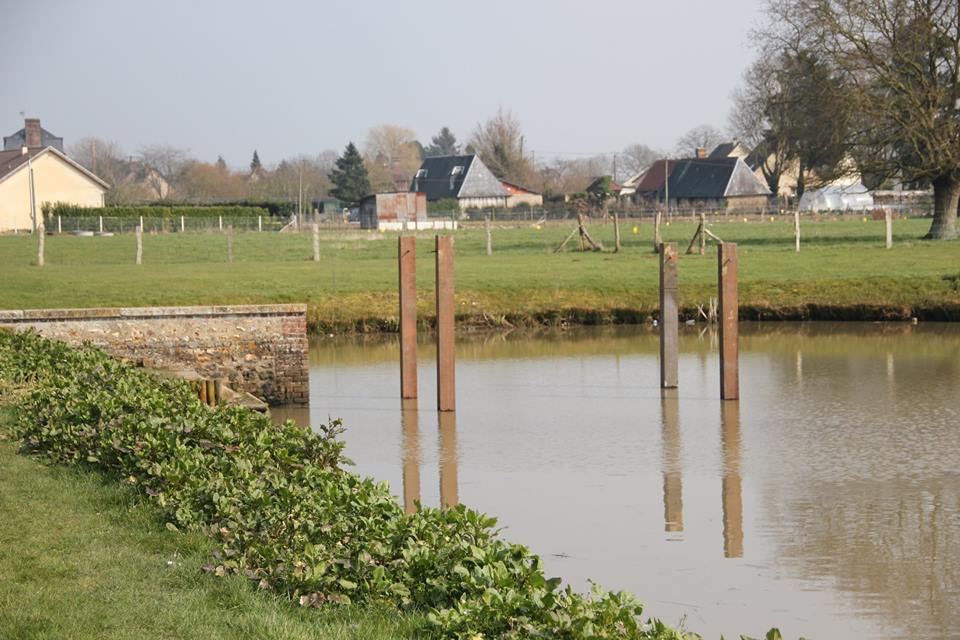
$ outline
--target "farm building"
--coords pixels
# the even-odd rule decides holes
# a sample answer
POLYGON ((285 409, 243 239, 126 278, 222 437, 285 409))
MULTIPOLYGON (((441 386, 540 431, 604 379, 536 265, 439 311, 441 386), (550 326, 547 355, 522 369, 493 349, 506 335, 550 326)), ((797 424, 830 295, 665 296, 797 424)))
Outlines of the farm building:
POLYGON ((31 182, 36 216, 41 220, 43 204, 61 202, 83 206, 101 207, 104 203, 104 195, 108 187, 106 183, 53 146, 41 147, 24 147, 0 152, 0 232, 33 229, 35 222, 31 214, 31 182))
POLYGON ((411 183, 410 192, 424 192, 427 201, 434 202, 445 199, 457 199, 460 211, 475 208, 507 208, 510 194, 502 182, 498 180, 475 154, 467 155, 426 157, 411 183))
POLYGON ((676 166, 678 161, 662 159, 654 162, 644 170, 626 180, 621 187, 620 195, 624 197, 630 196, 635 203, 640 204, 659 201, 663 199, 662 193, 667 174, 676 166))
POLYGON ((664 196, 668 195, 671 205, 678 207, 708 207, 726 211, 760 210, 767 206, 770 191, 765 182, 757 177, 741 158, 732 158, 698 158, 677 160, 675 166, 671 166, 664 192, 664 196))
POLYGON ((426 203, 426 195, 422 192, 389 192, 369 195, 362 200, 359 209, 360 225, 362 229, 381 229, 401 230, 406 227, 410 229, 410 223, 426 222, 427 218, 426 203))
POLYGON ((508 194, 506 204, 507 208, 511 208, 521 204, 525 204, 531 207, 541 207, 543 204, 543 195, 516 184, 505 181, 500 181, 508 194))

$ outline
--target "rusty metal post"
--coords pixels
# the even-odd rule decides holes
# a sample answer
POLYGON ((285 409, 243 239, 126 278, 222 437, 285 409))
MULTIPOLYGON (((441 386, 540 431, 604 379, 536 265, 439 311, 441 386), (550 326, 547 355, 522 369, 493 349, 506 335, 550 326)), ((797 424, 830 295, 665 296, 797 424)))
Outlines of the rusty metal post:
POLYGON ((738 280, 736 243, 721 243, 718 248, 718 276, 720 331, 720 393, 722 399, 730 400, 739 399, 738 350, 738 280))
POLYGON ((455 318, 453 247, 453 236, 435 236, 436 259, 437 375, 437 406, 439 411, 455 411, 455 338, 454 334, 455 318))
POLYGON ((660 380, 662 388, 676 388, 678 384, 678 349, 679 345, 678 328, 678 290, 677 247, 676 243, 662 243, 659 245, 660 281, 660 380))
POLYGON ((439 440, 440 458, 439 462, 440 472, 440 508, 450 508, 458 505, 458 462, 456 436, 456 414, 452 412, 439 413, 439 440))
POLYGON ((418 397, 417 379, 416 278, 416 238, 412 236, 401 236, 398 240, 400 338, 401 399, 414 399, 418 397))

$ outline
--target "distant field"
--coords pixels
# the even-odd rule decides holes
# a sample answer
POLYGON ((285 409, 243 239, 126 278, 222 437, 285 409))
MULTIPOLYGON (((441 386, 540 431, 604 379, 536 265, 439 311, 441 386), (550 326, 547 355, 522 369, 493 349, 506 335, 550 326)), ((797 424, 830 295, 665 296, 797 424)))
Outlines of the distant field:
MULTIPOLYGON (((311 234, 237 233, 234 244, 235 262, 227 263, 226 238, 219 233, 147 234, 144 238, 144 265, 135 266, 135 236, 94 237, 50 236, 46 239, 46 267, 35 267, 36 239, 25 235, 0 237, 0 262, 3 266, 0 299, 1 308, 75 307, 288 302, 308 302, 313 329, 392 328, 396 315, 396 234, 339 231, 322 234, 320 263, 312 262, 311 234)), ((739 244, 741 305, 745 317, 902 318, 917 315, 924 318, 960 320, 960 242, 920 242, 930 219, 895 220, 893 250, 883 248, 884 222, 854 218, 802 222, 803 251, 794 253, 792 217, 761 220, 719 219, 709 225, 716 235, 739 244)), ((647 220, 621 222, 624 250, 620 253, 551 253, 573 227, 571 222, 552 222, 539 229, 527 225, 493 229, 494 256, 486 256, 483 226, 471 226, 456 232, 456 281, 461 320, 482 324, 641 321, 657 306, 657 260, 652 251, 652 224, 647 220)), ((705 256, 681 255, 681 302, 688 314, 715 294, 716 260, 712 244, 705 256)), ((432 235, 422 232, 418 242, 418 282, 421 314, 432 316, 432 235)), ((695 230, 694 222, 685 219, 663 227, 664 240, 678 242, 682 254, 695 230)), ((590 223, 589 232, 609 249, 613 246, 613 224, 590 223)))

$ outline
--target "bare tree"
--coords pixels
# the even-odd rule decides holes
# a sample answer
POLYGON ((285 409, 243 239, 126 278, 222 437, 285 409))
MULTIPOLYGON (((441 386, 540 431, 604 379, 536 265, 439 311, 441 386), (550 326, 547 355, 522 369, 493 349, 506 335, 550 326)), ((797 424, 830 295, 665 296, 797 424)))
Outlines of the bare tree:
POLYGON ((151 199, 152 195, 151 191, 138 177, 135 171, 137 165, 128 159, 119 145, 115 142, 93 137, 80 140, 70 146, 68 152, 71 157, 110 185, 104 200, 109 204, 129 204, 151 199))
POLYGON ((618 173, 625 176, 629 177, 639 173, 648 167, 659 158, 662 158, 665 154, 644 144, 637 143, 625 147, 618 158, 618 173))
POLYGON ((182 172, 190 159, 187 150, 165 145, 152 145, 141 149, 141 157, 145 166, 144 174, 146 182, 153 188, 158 197, 166 197, 168 189, 175 191, 182 172))
POLYGON ((723 141, 724 137, 722 133, 717 129, 709 125, 700 125, 690 130, 678 139, 676 147, 676 154, 681 157, 691 157, 696 155, 697 149, 704 149, 708 152, 723 141))
POLYGON ((934 218, 926 239, 957 238, 957 207, 960 200, 960 7, 955 0, 770 0, 766 36, 772 40, 784 39, 796 32, 803 32, 812 49, 821 50, 843 81, 851 103, 852 127, 849 138, 853 155, 863 173, 907 181, 924 181, 933 184, 935 205, 934 218))
POLYGON ((535 173, 532 159, 527 156, 522 148, 524 138, 520 123, 509 110, 505 111, 501 106, 497 115, 476 126, 467 148, 472 149, 498 178, 522 184, 529 184, 535 173))

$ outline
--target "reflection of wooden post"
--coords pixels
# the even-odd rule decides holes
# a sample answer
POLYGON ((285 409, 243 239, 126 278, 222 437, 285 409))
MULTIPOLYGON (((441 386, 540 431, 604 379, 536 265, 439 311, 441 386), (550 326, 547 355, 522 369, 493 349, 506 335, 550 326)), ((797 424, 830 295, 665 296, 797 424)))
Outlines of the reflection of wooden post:
POLYGON ((614 252, 618 254, 621 250, 621 238, 618 213, 614 213, 613 216, 614 225, 615 241, 614 252))
POLYGON ((319 226, 315 221, 312 226, 313 238, 312 240, 313 244, 313 261, 318 262, 320 261, 319 234, 319 226))
POLYGON ((490 220, 489 216, 485 216, 484 221, 484 225, 486 237, 486 255, 492 255, 492 236, 490 224, 490 220))
POLYGON ((437 366, 437 399, 439 411, 455 411, 455 339, 454 335, 455 315, 453 255, 453 237, 448 235, 435 237, 436 258, 437 366))
POLYGON ((677 248, 676 243, 660 243, 660 380, 662 388, 674 388, 678 386, 678 308, 677 299, 678 287, 677 248))
POLYGON ((661 396, 663 455, 664 531, 669 532, 683 532, 683 514, 681 448, 678 399, 675 391, 665 389, 661 396))
POLYGON ((743 523, 742 484, 740 468, 741 432, 739 410, 739 403, 721 403, 721 419, 724 472, 722 483, 722 499, 724 554, 726 558, 743 557, 743 523))
POLYGON ((720 243, 718 250, 718 268, 720 331, 720 387, 721 399, 739 399, 738 353, 738 284, 736 243, 720 243))
POLYGON ((401 398, 418 398, 417 382, 416 291, 416 238, 412 236, 401 236, 398 242, 400 325, 400 342, 401 398))
POLYGON ((39 267, 43 267, 45 263, 45 229, 43 221, 41 221, 37 229, 38 246, 37 263, 39 267))
POLYGON ((889 208, 884 210, 885 224, 885 245, 886 249, 892 248, 893 241, 892 238, 892 212, 889 208))
POLYGON ((142 222, 136 229, 135 236, 136 234, 136 264, 138 265, 142 264, 142 237, 143 231, 142 222))
POLYGON ((795 245, 795 251, 800 253, 800 217, 799 210, 794 212, 794 223, 795 245))
POLYGON ((417 509, 417 504, 420 500, 420 472, 419 429, 417 407, 417 401, 413 400, 402 400, 403 456, 402 476, 403 482, 403 497, 404 509, 406 513, 414 513, 417 509))
POLYGON ((444 508, 455 507, 458 503, 458 484, 456 430, 456 414, 451 412, 439 413, 440 467, 440 506, 444 508))

